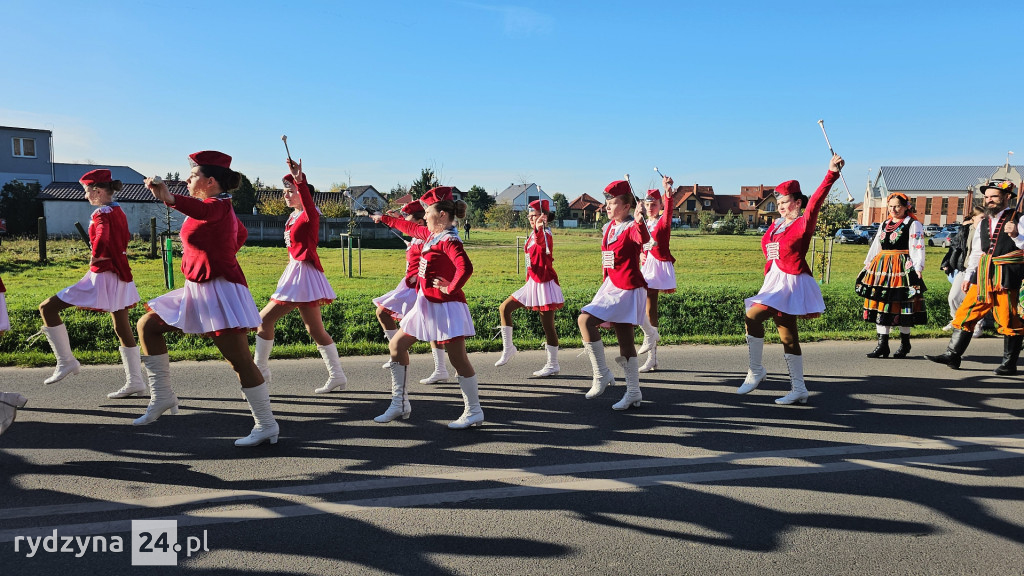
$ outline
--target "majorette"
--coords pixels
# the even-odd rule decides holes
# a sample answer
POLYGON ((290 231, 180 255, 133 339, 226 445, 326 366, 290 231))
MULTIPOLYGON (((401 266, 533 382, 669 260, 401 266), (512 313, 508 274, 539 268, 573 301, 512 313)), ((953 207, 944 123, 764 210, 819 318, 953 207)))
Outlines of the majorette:
POLYGON ((648 190, 644 202, 647 217, 646 222, 651 238, 644 246, 641 255, 641 271, 647 283, 647 307, 641 327, 644 336, 638 354, 648 353, 647 361, 640 367, 640 372, 650 372, 657 368, 657 348, 660 338, 659 329, 659 293, 674 293, 677 287, 674 265, 675 260, 670 251, 673 180, 663 175, 664 200, 659 190, 655 189, 648 190))

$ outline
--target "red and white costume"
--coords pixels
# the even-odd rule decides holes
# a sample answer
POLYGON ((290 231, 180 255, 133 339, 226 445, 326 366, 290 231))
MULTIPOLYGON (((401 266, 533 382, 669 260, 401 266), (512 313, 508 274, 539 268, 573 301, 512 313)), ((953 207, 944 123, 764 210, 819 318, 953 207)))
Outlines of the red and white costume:
POLYGON ((296 183, 293 176, 289 174, 284 179, 296 185, 303 210, 293 212, 286 222, 284 237, 290 256, 289 262, 277 285, 275 292, 271 297, 271 301, 280 304, 297 304, 303 306, 322 306, 330 303, 335 299, 336 295, 326 277, 317 253, 320 215, 305 181, 296 183))
POLYGON ((401 330, 421 341, 433 341, 443 344, 456 338, 474 336, 475 330, 463 289, 474 269, 454 226, 440 233, 431 233, 427 227, 384 214, 381 220, 384 224, 422 241, 420 256, 417 268, 417 296, 411 308, 405 314, 400 323, 401 330), (432 284, 436 278, 443 278, 449 282, 447 295, 432 284))
POLYGON ((564 305, 564 297, 553 264, 553 236, 550 229, 545 228, 541 230, 535 229, 524 246, 524 251, 526 255, 526 264, 527 280, 525 285, 510 296, 531 310, 540 311, 549 311, 561 309, 564 305))
POLYGON ((94 260, 85 276, 77 283, 58 292, 57 297, 62 301, 83 309, 108 312, 113 312, 132 307, 140 300, 133 278, 126 252, 130 236, 126 216, 115 202, 98 208, 92 214, 89 226, 89 236, 94 260))
POLYGON ((603 282, 591 303, 581 310, 603 321, 602 328, 617 323, 640 325, 646 314, 647 284, 640 269, 639 260, 643 245, 650 240, 650 234, 646 226, 629 216, 620 223, 610 222, 604 226, 602 234, 602 254, 603 282))
MULTIPOLYGON (((659 217, 654 220, 647 219, 647 226, 651 239, 643 245, 641 270, 649 289, 658 290, 664 293, 670 293, 675 292, 677 286, 674 265, 675 260, 669 249, 671 230, 671 214, 663 211, 659 217)), ((648 191, 648 197, 661 200, 660 193, 653 191, 648 191)))
MULTIPOLYGON (((825 309, 820 289, 805 258, 811 239, 815 232, 818 214, 832 185, 839 177, 839 172, 828 171, 821 184, 809 199, 803 214, 791 222, 779 217, 769 228, 761 242, 766 259, 764 284, 756 295, 745 300, 746 307, 759 306, 771 309, 779 313, 805 318, 818 317, 825 309)), ((782 184, 776 188, 776 195, 787 195, 785 188, 791 181, 782 184)))
POLYGON ((147 306, 166 323, 190 334, 217 335, 230 331, 248 331, 256 329, 261 323, 259 313, 235 255, 247 239, 247 230, 234 214, 230 194, 224 193, 216 197, 201 200, 186 196, 175 195, 175 203, 170 206, 187 216, 180 230, 183 252, 181 270, 186 279, 184 287, 171 291, 148 302, 147 306))
MULTIPOLYGON (((408 244, 406 255, 407 263, 406 273, 404 277, 393 290, 377 298, 373 299, 373 303, 379 308, 387 310, 395 320, 401 320, 408 312, 416 302, 420 256, 423 240, 414 237, 408 244)), ((423 211, 422 205, 417 201, 413 201, 402 208, 402 212, 409 214, 423 211)), ((382 218, 382 222, 387 223, 382 218)))

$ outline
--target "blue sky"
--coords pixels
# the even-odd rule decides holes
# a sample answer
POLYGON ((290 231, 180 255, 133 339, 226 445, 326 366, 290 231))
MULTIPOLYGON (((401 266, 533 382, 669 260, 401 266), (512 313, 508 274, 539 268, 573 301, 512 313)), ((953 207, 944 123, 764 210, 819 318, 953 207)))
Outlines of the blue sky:
POLYGON ((679 184, 711 184, 719 194, 738 194, 740 186, 800 179, 809 190, 821 179, 830 157, 816 120, 823 119, 833 145, 848 161, 845 177, 859 200, 869 173, 881 165, 1002 164, 1009 149, 1023 154, 1021 37, 1023 2, 620 2, 508 2, 437 0, 410 2, 244 2, 141 0, 126 2, 52 2, 44 0, 0 0, 5 54, 0 63, 0 124, 54 130, 56 160, 128 165, 144 173, 187 172, 187 153, 216 148, 235 157, 234 167, 251 177, 276 182, 284 172, 281 135, 287 133, 293 156, 303 158, 311 181, 322 189, 337 181, 372 185, 383 191, 413 182, 423 167, 436 167, 444 183, 466 189, 476 183, 494 194, 512 183, 537 182, 549 193, 597 195, 607 183, 629 173, 637 189, 653 184, 655 164, 679 184))

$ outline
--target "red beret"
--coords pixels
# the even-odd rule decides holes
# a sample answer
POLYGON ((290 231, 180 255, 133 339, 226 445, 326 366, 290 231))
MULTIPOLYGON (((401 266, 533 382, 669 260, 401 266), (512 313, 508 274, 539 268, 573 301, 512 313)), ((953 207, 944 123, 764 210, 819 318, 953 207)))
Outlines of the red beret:
POLYGON ((539 212, 545 213, 550 212, 550 203, 547 199, 543 200, 539 199, 533 201, 529 203, 529 208, 535 210, 539 212))
POLYGON ((649 189, 646 194, 645 201, 661 201, 662 199, 660 190, 654 189, 649 189))
POLYGON ((779 184, 775 189, 775 194, 778 196, 802 195, 799 182, 795 180, 791 180, 779 184))
POLYGON ((188 155, 193 166, 209 165, 223 167, 221 168, 230 169, 231 157, 220 152, 214 151, 201 151, 188 155))
POLYGON ((447 200, 449 201, 453 199, 452 192, 452 187, 446 186, 441 186, 430 190, 422 196, 419 200, 424 206, 429 206, 438 202, 447 200))
POLYGON ((80 183, 84 186, 107 183, 112 181, 110 169, 97 169, 86 173, 80 179, 80 183))
POLYGON ((628 182, 624 180, 619 180, 611 183, 605 188, 604 193, 606 199, 632 195, 632 191, 628 182))
POLYGON ((282 178, 283 183, 284 182, 290 183, 294 185, 295 181, 294 176, 290 173, 289 173, 282 178))
POLYGON ((421 201, 413 201, 408 203, 402 207, 401 212, 411 215, 421 212, 425 212, 424 206, 419 202, 421 201))

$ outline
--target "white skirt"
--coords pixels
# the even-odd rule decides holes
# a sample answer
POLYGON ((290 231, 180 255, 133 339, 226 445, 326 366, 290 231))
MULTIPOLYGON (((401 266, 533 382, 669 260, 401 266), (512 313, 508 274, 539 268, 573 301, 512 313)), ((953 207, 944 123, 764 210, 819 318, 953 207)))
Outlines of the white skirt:
POLYGON ((646 313, 647 290, 643 287, 627 290, 617 288, 612 282, 610 278, 606 278, 590 304, 582 308, 582 312, 585 312, 604 321, 601 326, 606 327, 618 323, 637 325, 641 325, 646 313))
POLYGON ((291 259, 279 280, 275 293, 271 296, 271 300, 281 303, 327 305, 337 297, 324 273, 308 262, 291 259))
POLYGON ((819 286, 812 276, 805 274, 794 275, 783 272, 774 261, 765 277, 764 283, 760 291, 755 296, 745 299, 746 309, 756 304, 787 314, 800 317, 816 317, 826 310, 819 286))
POLYGON ((400 328, 406 333, 421 341, 444 343, 459 337, 469 337, 475 335, 475 330, 467 303, 454 301, 439 303, 428 300, 422 293, 418 293, 414 304, 401 321, 400 328))
POLYGON ((379 297, 372 300, 375 305, 390 312, 392 316, 395 320, 401 320, 409 311, 415 303, 417 296, 417 289, 409 287, 406 283, 406 279, 404 277, 395 289, 379 297))
POLYGON ((147 302, 148 308, 155 313, 167 324, 190 334, 214 335, 224 331, 246 331, 258 328, 261 322, 259 311, 249 290, 245 285, 233 283, 221 277, 206 282, 198 283, 186 280, 184 287, 174 290, 147 302))
POLYGON ((125 309, 133 306, 139 302, 140 298, 134 282, 123 282, 113 270, 97 273, 90 270, 79 282, 60 291, 56 296, 62 301, 80 308, 98 311, 113 312, 125 309))
POLYGON ((553 280, 540 283, 528 277, 526 284, 510 296, 531 310, 540 311, 551 311, 561 309, 564 305, 564 297, 559 284, 553 280))
POLYGON ((10 330, 10 325, 6 302, 6 292, 0 292, 0 332, 4 332, 10 330))
POLYGON ((642 274, 648 284, 648 289, 654 289, 665 292, 674 292, 677 287, 675 271, 673 262, 660 260, 649 254, 641 268, 642 274))

